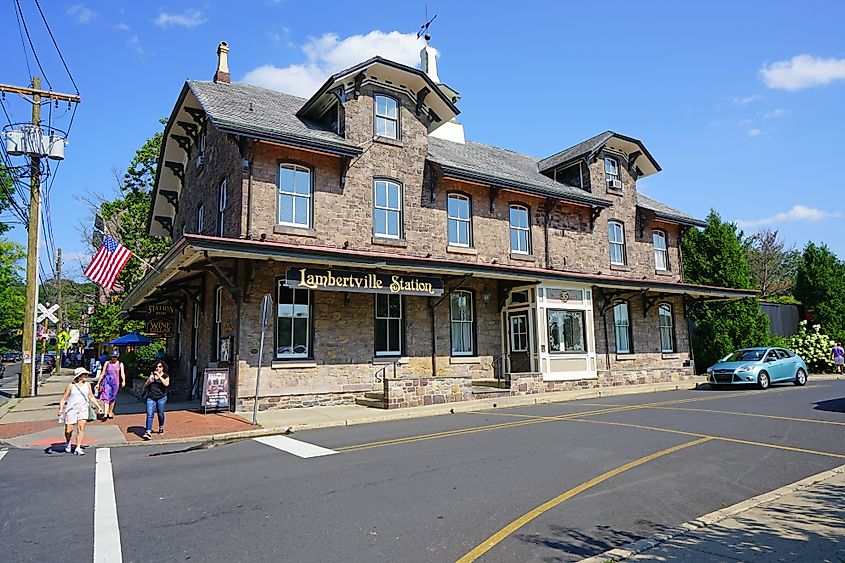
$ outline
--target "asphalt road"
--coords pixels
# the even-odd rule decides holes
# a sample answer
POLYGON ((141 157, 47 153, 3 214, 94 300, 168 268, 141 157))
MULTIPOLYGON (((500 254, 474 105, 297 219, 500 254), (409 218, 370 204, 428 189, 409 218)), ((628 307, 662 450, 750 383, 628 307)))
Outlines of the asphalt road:
POLYGON ((3 500, 0 517, 4 561, 91 561, 96 542, 101 550, 121 546, 123 561, 455 561, 570 561, 593 555, 822 471, 845 464, 845 381, 810 382, 806 387, 778 386, 763 392, 754 389, 702 390, 641 395, 506 409, 298 433, 290 438, 338 452, 306 459, 253 440, 206 448, 181 446, 111 448, 112 473, 91 448, 84 458, 51 451, 11 450, 0 461, 3 500), (113 473, 117 526, 110 532, 107 499, 113 473), (98 518, 94 517, 95 488, 98 496, 98 518))
POLYGON ((21 367, 21 363, 7 363, 3 364, 5 369, 0 374, 0 405, 1 405, 17 394, 18 377, 20 373, 21 367))

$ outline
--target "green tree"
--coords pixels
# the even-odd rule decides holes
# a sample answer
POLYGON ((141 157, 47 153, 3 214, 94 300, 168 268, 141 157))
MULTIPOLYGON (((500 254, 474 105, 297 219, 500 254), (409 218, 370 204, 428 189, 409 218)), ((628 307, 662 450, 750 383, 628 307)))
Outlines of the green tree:
POLYGON ((821 323, 825 333, 839 340, 845 339, 845 264, 836 257, 825 244, 819 245, 811 242, 805 247, 796 277, 795 297, 802 302, 806 311, 811 312, 815 321, 821 323))
POLYGON ((745 240, 748 263, 755 286, 760 293, 761 298, 769 300, 780 296, 789 295, 794 287, 796 273, 801 260, 801 254, 793 249, 787 249, 777 230, 763 229, 745 240))
MULTIPOLYGON (((735 225, 723 222, 717 213, 711 209, 708 219, 708 226, 703 230, 690 230, 681 242, 684 259, 684 278, 687 283, 741 289, 752 289, 754 285, 742 239, 742 231, 738 232, 735 225)), ((750 298, 738 300, 698 304, 690 313, 695 325, 693 344, 697 370, 701 372, 731 351, 739 347, 764 345, 769 341, 768 318, 762 312, 756 299, 750 298)))
POLYGON ((97 342, 104 343, 112 339, 127 333, 142 330, 144 325, 143 321, 123 319, 119 315, 121 308, 120 303, 112 303, 105 305, 101 305, 95 308, 94 314, 89 318, 89 336, 97 342))
MULTIPOLYGON (((12 175, 8 168, 4 165, 0 164, 0 213, 1 213, 8 209, 12 204, 12 199, 14 196, 14 184, 12 175)), ((9 224, 0 220, 0 235, 10 229, 9 224)))
POLYGON ((25 301, 25 288, 22 273, 21 261, 25 256, 23 247, 15 243, 0 240, 0 350, 12 351, 21 349, 21 333, 24 319, 25 301))

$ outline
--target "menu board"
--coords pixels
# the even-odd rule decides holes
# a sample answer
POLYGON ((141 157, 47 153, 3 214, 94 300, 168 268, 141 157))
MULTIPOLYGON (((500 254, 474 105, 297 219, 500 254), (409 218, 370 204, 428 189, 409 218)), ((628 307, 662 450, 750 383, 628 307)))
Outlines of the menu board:
POLYGON ((204 411, 225 409, 228 410, 229 406, 229 370, 224 368, 206 368, 203 377, 202 400, 201 404, 204 411))

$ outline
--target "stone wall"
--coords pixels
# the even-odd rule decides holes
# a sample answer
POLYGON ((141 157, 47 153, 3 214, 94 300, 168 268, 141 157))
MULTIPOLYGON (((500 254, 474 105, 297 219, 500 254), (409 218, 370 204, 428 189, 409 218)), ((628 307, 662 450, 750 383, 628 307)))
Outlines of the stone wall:
POLYGON ((468 377, 450 377, 402 378, 398 380, 389 380, 388 409, 412 407, 436 404, 441 404, 464 401, 473 399, 472 390, 472 378, 468 377))

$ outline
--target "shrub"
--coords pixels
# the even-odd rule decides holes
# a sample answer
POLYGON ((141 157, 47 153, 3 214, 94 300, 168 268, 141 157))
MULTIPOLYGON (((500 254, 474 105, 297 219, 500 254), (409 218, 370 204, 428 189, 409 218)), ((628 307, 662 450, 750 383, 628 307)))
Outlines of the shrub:
POLYGON ((804 360, 811 372, 820 373, 832 372, 833 364, 831 351, 835 341, 829 336, 821 332, 820 324, 807 329, 807 320, 799 322, 799 332, 788 339, 789 347, 804 360))

